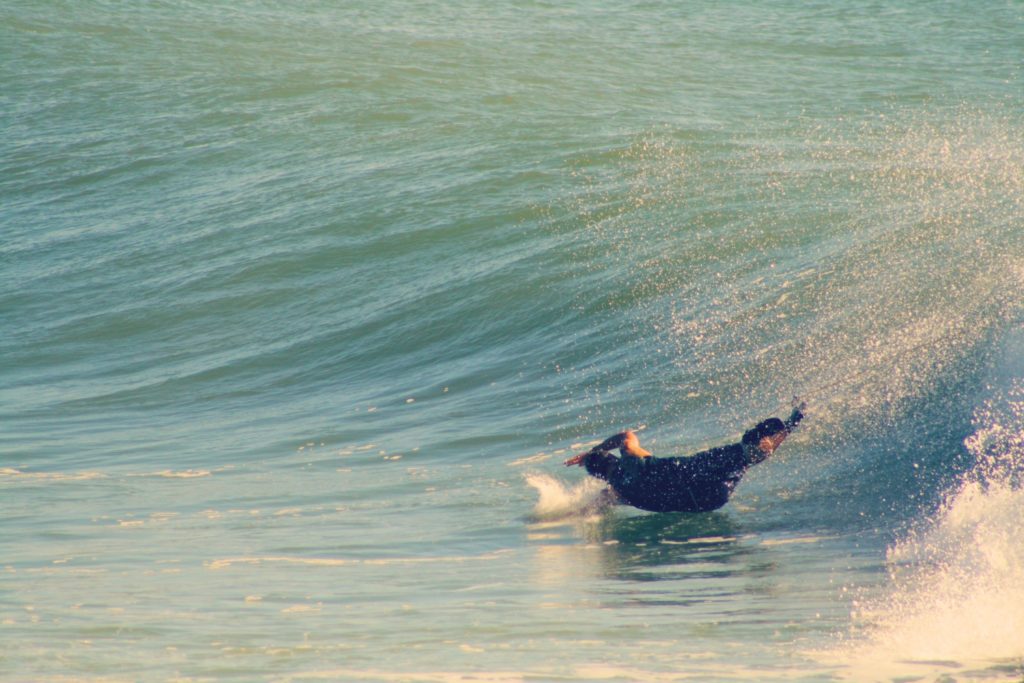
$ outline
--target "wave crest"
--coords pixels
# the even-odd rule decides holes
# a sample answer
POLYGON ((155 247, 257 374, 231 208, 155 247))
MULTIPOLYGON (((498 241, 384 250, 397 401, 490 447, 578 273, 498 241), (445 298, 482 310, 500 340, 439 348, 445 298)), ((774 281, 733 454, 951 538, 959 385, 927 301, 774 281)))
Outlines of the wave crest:
POLYGON ((947 496, 942 506, 923 528, 913 531, 889 549, 888 558, 892 587, 881 601, 870 600, 855 606, 854 619, 870 635, 861 661, 982 663, 1024 657, 1024 542, 1019 531, 1024 514, 1024 489, 1020 481, 1024 466, 1024 383, 1017 382, 1006 397, 987 402, 975 414, 975 431, 964 443, 977 464, 947 496))

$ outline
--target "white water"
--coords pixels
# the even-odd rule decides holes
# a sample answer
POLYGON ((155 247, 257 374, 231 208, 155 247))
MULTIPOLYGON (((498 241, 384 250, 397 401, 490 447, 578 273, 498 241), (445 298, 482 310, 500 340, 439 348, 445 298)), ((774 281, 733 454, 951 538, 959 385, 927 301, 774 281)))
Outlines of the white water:
POLYGON ((530 521, 539 522, 551 522, 573 517, 585 518, 599 513, 611 504, 605 493, 606 485, 595 478, 586 477, 574 484, 569 484, 548 474, 538 473, 530 473, 524 476, 527 483, 537 491, 538 498, 530 521))
POLYGON ((890 583, 884 593, 854 602, 853 634, 836 655, 850 664, 849 675, 852 680, 889 680, 945 671, 959 679, 985 679, 1019 669, 1024 661, 1024 546, 1020 542, 1024 517, 1024 489, 1019 485, 1024 468, 1024 383, 1018 383, 984 403, 975 414, 976 431, 964 442, 977 463, 947 495, 936 515, 891 546, 887 554, 890 583))

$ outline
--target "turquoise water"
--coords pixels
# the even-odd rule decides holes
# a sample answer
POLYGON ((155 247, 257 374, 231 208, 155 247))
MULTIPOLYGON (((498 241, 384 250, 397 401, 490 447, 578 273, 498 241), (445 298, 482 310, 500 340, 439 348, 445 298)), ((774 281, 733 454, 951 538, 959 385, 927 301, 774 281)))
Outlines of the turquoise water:
POLYGON ((1024 674, 1024 492, 1024 8, 1018 2, 862 4, 839 3, 479 2, 63 2, 14 0, 0 10, 0 679, 16 681, 434 681, 1019 680, 1024 674), (726 508, 707 515, 659 515, 590 506, 600 488, 560 462, 593 441, 631 425, 656 455, 681 454, 730 440, 761 418, 786 412, 794 393, 810 402, 806 424, 770 461, 751 470, 726 508))

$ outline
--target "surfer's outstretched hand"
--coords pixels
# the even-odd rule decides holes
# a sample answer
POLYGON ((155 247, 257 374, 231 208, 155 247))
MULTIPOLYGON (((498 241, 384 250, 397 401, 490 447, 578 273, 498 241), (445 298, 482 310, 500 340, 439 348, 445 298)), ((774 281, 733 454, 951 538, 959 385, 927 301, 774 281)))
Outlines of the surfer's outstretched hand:
POLYGON ((786 427, 791 430, 796 427, 805 416, 804 412, 807 407, 806 401, 801 400, 798 396, 794 396, 792 402, 793 409, 789 417, 785 422, 786 427))

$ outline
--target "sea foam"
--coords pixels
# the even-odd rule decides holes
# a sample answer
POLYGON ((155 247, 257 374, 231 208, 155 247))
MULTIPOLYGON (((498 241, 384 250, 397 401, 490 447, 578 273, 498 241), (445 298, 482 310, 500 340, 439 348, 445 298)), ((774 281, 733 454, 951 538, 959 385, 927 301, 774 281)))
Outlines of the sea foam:
POLYGON ((554 521, 574 517, 584 517, 597 514, 613 504, 606 490, 606 485, 590 477, 586 477, 576 484, 569 485, 547 474, 529 473, 524 476, 527 483, 537 491, 538 499, 531 516, 531 521, 538 522, 554 521))
POLYGON ((984 667, 1024 658, 1024 540, 1019 532, 1024 513, 1024 489, 1019 485, 1024 468, 1024 384, 1019 383, 1006 398, 988 402, 976 412, 974 433, 964 441, 976 464, 947 495, 942 505, 929 521, 890 547, 887 556, 891 584, 883 596, 857 602, 853 611, 854 624, 866 637, 849 652, 854 660, 877 671, 880 662, 890 662, 893 668, 935 666, 937 662, 956 670, 967 665, 984 667))

